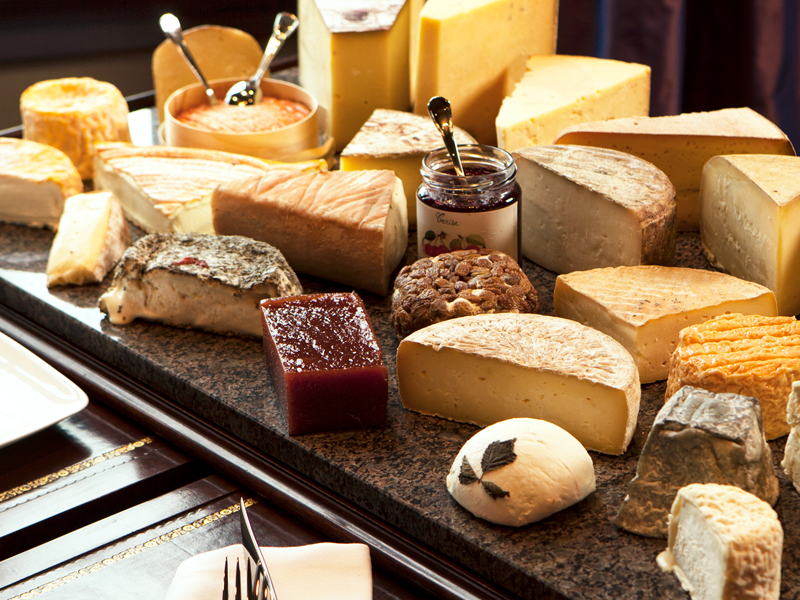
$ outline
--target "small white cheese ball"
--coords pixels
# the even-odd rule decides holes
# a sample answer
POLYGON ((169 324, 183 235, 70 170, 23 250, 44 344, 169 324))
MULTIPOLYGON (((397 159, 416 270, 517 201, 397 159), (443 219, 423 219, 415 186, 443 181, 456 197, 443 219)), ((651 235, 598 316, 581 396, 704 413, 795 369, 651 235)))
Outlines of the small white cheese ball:
POLYGON ((457 456, 447 477, 447 489, 459 504, 476 516, 500 525, 521 526, 538 521, 583 499, 597 489, 592 459, 579 441, 565 430, 549 422, 528 418, 516 418, 499 422, 483 429, 467 441, 457 456))

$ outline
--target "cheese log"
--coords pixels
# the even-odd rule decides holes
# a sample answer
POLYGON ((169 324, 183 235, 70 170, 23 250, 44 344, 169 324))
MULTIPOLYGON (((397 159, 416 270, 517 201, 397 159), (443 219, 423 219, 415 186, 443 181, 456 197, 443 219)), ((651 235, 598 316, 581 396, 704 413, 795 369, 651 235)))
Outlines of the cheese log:
POLYGON ((686 385, 670 398, 657 415, 639 459, 636 475, 629 485, 625 499, 614 522, 618 526, 634 533, 654 537, 667 537, 669 512, 678 489, 691 483, 714 483, 738 486, 772 505, 778 500, 779 487, 771 452, 764 435, 758 399, 737 394, 718 394, 686 385))
POLYGON ((297 271, 385 295, 389 292, 391 274, 405 253, 407 246, 407 226, 406 203, 402 183, 391 171, 342 171, 311 173, 275 170, 260 177, 234 181, 221 185, 214 191, 211 202, 214 228, 217 233, 243 235, 266 242, 277 247, 297 271))
MULTIPOLYGON (((407 209, 410 226, 416 225, 416 194, 422 179, 420 170, 424 155, 443 146, 442 137, 429 117, 423 117, 406 112, 384 109, 376 109, 340 154, 340 169, 347 171, 373 169, 380 169, 392 170, 402 180, 407 200, 407 209)), ((458 127, 454 127, 454 137, 458 144, 476 144, 475 139, 458 127)))
POLYGON ((752 154, 778 154, 795 155, 794 150, 786 135, 774 124, 749 108, 735 108, 708 112, 688 113, 675 116, 618 118, 569 126, 559 134, 556 143, 602 147, 627 152, 653 163, 667 175, 676 188, 678 208, 678 230, 699 230, 699 193, 702 170, 707 161, 716 155, 745 153, 752 154))
POLYGON ((127 103, 119 90, 112 84, 85 77, 81 78, 68 78, 38 82, 25 90, 20 99, 20 108, 24 129, 23 134, 26 139, 50 145, 60 149, 72 160, 83 179, 92 179, 93 173, 94 143, 116 141, 130 142, 127 103))
POLYGON ((597 489, 592 459, 580 442, 562 428, 545 421, 526 418, 515 418, 496 423, 480 431, 466 442, 456 457, 446 479, 447 488, 453 498, 463 507, 476 516, 497 524, 519 527, 541 520, 582 500, 597 489))
POLYGON ((692 484, 681 489, 677 495, 670 514, 668 548, 657 557, 658 564, 665 572, 675 572, 684 590, 689 592, 693 600, 737 600, 747 598, 766 600, 777 600, 780 596, 781 563, 783 540, 783 531, 777 515, 770 505, 738 487, 713 484, 692 484))
POLYGON ((522 215, 521 234, 523 255, 546 269, 560 273, 610 266, 653 264, 671 265, 674 261, 676 240, 674 189, 666 176, 651 164, 621 152, 592 148, 569 146, 542 146, 522 149, 513 153, 518 168, 517 181, 522 191, 522 215))
POLYGON ((785 472, 792 482, 796 490, 800 491, 800 381, 795 381, 792 385, 792 390, 788 400, 787 411, 787 420, 791 429, 787 441, 785 448, 784 457, 781 464, 785 472))
POLYGON ((511 95, 504 99, 496 119, 497 145, 509 151, 536 145, 553 144, 563 129, 577 123, 649 114, 650 68, 640 64, 583 56, 554 55, 550 56, 532 56, 527 63, 527 70, 511 95))
POLYGON ((774 295, 768 288, 718 272, 686 268, 655 266, 627 266, 574 272, 558 276, 555 283, 554 303, 556 315, 574 320, 608 334, 619 342, 629 351, 637 365, 641 382, 646 383, 667 378, 669 370, 669 359, 677 344, 680 330, 688 326, 702 323, 720 314, 735 313, 777 316, 777 309, 774 295))
POLYGON ((733 392, 755 397, 760 400, 766 439, 774 439, 788 433, 787 403, 793 381, 800 380, 800 323, 792 317, 765 317, 754 315, 729 314, 716 317, 702 324, 688 327, 681 331, 678 344, 671 357, 666 392, 667 399, 685 384, 717 392, 733 392))
POLYGON ((0 137, 0 221, 39 227, 43 226, 56 228, 63 210, 65 199, 73 195, 83 193, 83 183, 80 175, 73 163, 65 154, 56 148, 35 142, 0 137))
POLYGON ((267 244, 243 237, 195 234, 164 234, 154 233, 140 239, 125 252, 115 269, 112 284, 99 300, 99 306, 113 325, 126 325, 139 318, 161 322, 177 326, 197 328, 219 333, 228 333, 263 338, 259 305, 262 299, 302 294, 302 288, 296 276, 279 251, 267 244))
POLYGON ((117 262, 130 244, 131 240, 127 221, 119 203, 112 193, 107 191, 97 191, 75 195, 67 199, 50 251, 46 270, 48 287, 71 284, 76 285, 100 282, 117 262))
POLYGON ((609 454, 621 454, 626 450, 636 424, 641 392, 638 373, 631 357, 619 343, 602 333, 569 320, 539 315, 506 313, 471 316, 440 322, 412 333, 400 343, 397 353, 398 382, 401 399, 405 408, 427 414, 484 426, 514 417, 538 418, 556 424, 577 438, 586 448, 609 454))
POLYGON ((701 208, 701 237, 704 251, 711 264, 731 274, 766 286, 775 293, 779 314, 788 316, 800 314, 800 157, 761 155, 736 155, 713 157, 703 170, 700 198, 701 208))
POLYGON ((494 122, 505 97, 509 95, 525 71, 526 61, 533 55, 550 55, 555 52, 558 14, 558 0, 439 0, 425 3, 420 14, 419 48, 416 65, 416 88, 414 111, 420 115, 427 115, 427 103, 434 95, 449 98, 452 108, 453 120, 476 138, 481 144, 496 145, 497 140, 494 122))
POLYGON ((300 85, 313 94, 321 105, 327 109, 337 150, 342 150, 376 108, 406 110, 409 106, 409 67, 410 3, 405 0, 383 0, 376 2, 365 0, 298 0, 298 16, 300 20, 298 57, 300 85))

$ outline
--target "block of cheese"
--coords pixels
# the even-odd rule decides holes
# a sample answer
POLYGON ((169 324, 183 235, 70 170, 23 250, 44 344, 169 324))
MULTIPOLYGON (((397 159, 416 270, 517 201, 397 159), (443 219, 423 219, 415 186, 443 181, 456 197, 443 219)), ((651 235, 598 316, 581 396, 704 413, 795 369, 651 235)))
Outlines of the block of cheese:
POLYGON ((787 403, 793 381, 800 380, 800 323, 794 317, 769 317, 753 315, 730 314, 716 317, 702 324, 687 327, 680 332, 678 345, 670 358, 670 366, 666 392, 667 399, 685 384, 717 392, 731 392, 755 397, 760 401, 766 438, 773 439, 788 434, 787 403))
POLYGON ((674 188, 665 175, 651 164, 624 153, 602 149, 570 146, 540 146, 518 150, 513 153, 518 169, 517 181, 522 191, 522 218, 521 229, 522 251, 525 256, 548 270, 561 273, 611 266, 650 264, 670 265, 674 262, 676 239, 674 188))
POLYGON ((300 85, 313 94, 321 105, 328 110, 332 136, 335 140, 337 150, 343 149, 376 108, 407 110, 409 106, 409 42, 411 10, 410 3, 404 0, 298 0, 298 16, 300 20, 298 57, 300 85))
POLYGON ((675 572, 684 590, 689 592, 692 600, 734 600, 748 598, 764 600, 777 600, 780 596, 781 565, 783 541, 783 531, 777 515, 770 505, 738 487, 713 484, 692 484, 681 489, 677 495, 670 514, 668 548, 656 557, 658 564, 665 572, 675 572))
POLYGON ((401 181, 390 171, 341 171, 309 173, 275 170, 259 177, 233 181, 220 185, 213 193, 211 203, 214 228, 217 233, 243 235, 266 242, 278 248, 297 271, 385 295, 389 292, 391 274, 406 252, 408 231, 405 197, 401 181))
POLYGON ((26 89, 20 97, 20 110, 24 127, 24 135, 26 139, 50 145, 60 149, 72 160, 83 179, 91 179, 93 175, 94 144, 98 142, 116 141, 131 142, 128 121, 128 105, 121 93, 114 85, 86 77, 41 81, 26 89))
MULTIPOLYGON (((209 203, 212 190, 221 183, 254 176, 274 168, 303 170, 317 170, 327 168, 323 160, 297 163, 279 163, 246 156, 211 150, 158 146, 141 147, 120 143, 97 144, 94 185, 96 189, 111 190, 120 201, 129 220, 148 232, 188 231, 190 224, 202 232, 213 231, 210 223, 203 222, 201 218, 182 220, 181 214, 183 206, 209 203)), ((210 216, 210 210, 204 214, 210 216)))
POLYGON ((619 118, 605 121, 597 121, 570 126, 560 133, 556 143, 603 147, 627 152, 653 163, 669 177, 676 189, 678 206, 678 230, 697 230, 699 226, 699 191, 703 167, 713 156, 725 154, 778 154, 795 155, 794 150, 786 135, 774 124, 749 108, 734 108, 708 112, 688 113, 675 116, 619 118))
MULTIPOLYGON (((203 25, 187 29, 182 33, 183 38, 207 81, 232 78, 247 80, 255 73, 262 55, 262 51, 258 41, 246 32, 234 28, 211 25, 203 25)), ((158 113, 160 122, 164 122, 164 105, 169 96, 178 89, 197 82, 197 78, 192 72, 171 41, 164 39, 152 54, 152 73, 158 113)))
POLYGON ((791 480, 796 490, 800 491, 800 380, 792 383, 792 391, 789 397, 787 408, 787 420, 790 427, 790 431, 785 448, 783 460, 781 464, 785 472, 791 480))
POLYGON ((631 354, 638 367, 641 383, 647 383, 666 378, 669 371, 669 359, 677 344, 680 330, 688 326, 702 323, 720 314, 735 313, 778 316, 774 294, 765 287, 718 272, 697 269, 649 266, 613 267, 574 272, 558 276, 555 283, 554 302, 556 315, 574 320, 604 332, 620 342, 631 354))
POLYGON ((736 155, 713 157, 703 170, 700 198, 701 208, 701 237, 704 251, 711 264, 731 274, 766 286, 775 292, 779 315, 800 315, 800 157, 765 155, 736 155))
POLYGON ((454 460, 446 481, 448 491, 459 504, 474 515, 494 523, 519 527, 541 520, 582 500, 597 489, 592 459, 580 442, 562 428, 543 420, 524 418, 515 418, 493 424, 480 431, 466 442, 454 460))
MULTIPOLYGON (((402 181, 406 196, 409 225, 416 225, 416 192, 423 179, 420 172, 422 159, 427 153, 443 146, 442 137, 429 117, 424 117, 406 112, 384 109, 376 109, 340 154, 340 168, 345 171, 369 169, 382 169, 393 170, 402 181)), ((476 144, 475 139, 458 127, 454 127, 454 137, 458 144, 476 144)))
POLYGON ((29 141, 0 137, 0 221, 39 227, 45 226, 55 228, 58 224, 66 198, 83 192, 83 183, 80 175, 73 163, 63 152, 51 146, 29 141))
POLYGON ((76 285, 100 282, 120 258, 130 244, 131 239, 127 221, 119 203, 112 193, 107 191, 96 191, 72 196, 67 199, 50 251, 46 270, 48 287, 71 284, 76 285))
POLYGON ((558 14, 558 0, 439 0, 425 3, 420 14, 419 51, 416 64, 414 112, 421 115, 427 115, 427 104, 431 97, 444 96, 450 100, 454 123, 464 128, 482 144, 495 145, 497 140, 494 123, 504 98, 509 95, 525 71, 526 61, 533 55, 550 55, 555 52, 558 14))
POLYGON ((645 116, 649 115, 650 67, 640 64, 583 56, 554 55, 550 56, 532 56, 527 63, 527 70, 511 95, 505 98, 496 119, 497 145, 509 151, 536 145, 553 144, 562 130, 577 123, 634 116, 645 116))
POLYGON ((641 390, 636 366, 627 351, 609 336, 569 320, 540 315, 503 313, 472 316, 440 322, 412 333, 400 343, 397 353, 398 382, 401 399, 406 408, 423 413, 484 426, 509 418, 528 417, 549 421, 565 429, 589 449, 609 454, 622 454, 628 446, 637 420, 641 390))
POLYGON ((771 452, 764 435, 758 399, 737 394, 711 392, 686 385, 673 395, 658 413, 639 459, 636 475, 629 485, 625 499, 614 522, 618 526, 635 533, 653 537, 667 537, 669 512, 678 489, 691 483, 714 483, 738 486, 772 505, 778 500, 779 487, 771 452))

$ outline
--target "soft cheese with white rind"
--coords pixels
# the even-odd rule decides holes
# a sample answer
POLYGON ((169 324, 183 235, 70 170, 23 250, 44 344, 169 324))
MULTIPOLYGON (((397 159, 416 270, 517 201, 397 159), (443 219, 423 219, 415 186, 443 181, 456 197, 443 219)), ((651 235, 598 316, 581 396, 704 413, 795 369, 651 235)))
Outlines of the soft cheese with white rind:
POLYGON ((638 367, 641 383, 647 383, 667 378, 669 370, 669 359, 677 344, 680 330, 687 326, 702 323, 716 316, 727 313, 757 314, 776 317, 777 311, 774 294, 763 286, 714 271, 696 269, 647 265, 602 268, 559 275, 556 280, 554 299, 556 315, 574 320, 604 332, 618 341, 630 352, 638 367))
POLYGON ((466 442, 454 460, 446 481, 448 491, 459 504, 476 516, 494 523, 518 527, 541 520, 584 499, 597 489, 592 459, 580 442, 562 428, 543 420, 524 418, 515 418, 493 424, 480 431, 466 442))
POLYGON ((484 426, 514 417, 528 417, 546 420, 560 426, 579 440, 586 448, 609 454, 623 454, 631 440, 637 420, 641 390, 637 370, 632 358, 620 344, 607 335, 569 320, 539 314, 480 314, 441 322, 412 333, 400 343, 397 353, 398 382, 401 399, 405 408, 427 414, 484 426))
POLYGON ((688 591, 693 600, 740 600, 744 599, 777 600, 780 596, 781 566, 783 542, 783 529, 776 513, 768 503, 737 487, 714 484, 691 484, 681 489, 676 496, 669 519, 669 539, 667 549, 657 556, 657 563, 665 572, 674 572, 684 590, 688 591))
POLYGON ((800 491, 800 381, 795 381, 792 385, 792 390, 789 397, 787 407, 787 420, 791 429, 786 443, 783 460, 781 464, 785 472, 792 482, 796 490, 800 491))
POLYGON ((595 148, 572 146, 536 146, 512 152, 518 168, 517 181, 522 191, 522 216, 521 229, 522 251, 526 257, 549 270, 561 273, 611 266, 653 264, 671 265, 674 261, 677 236, 675 194, 674 188, 665 175, 650 163, 621 152, 595 148))

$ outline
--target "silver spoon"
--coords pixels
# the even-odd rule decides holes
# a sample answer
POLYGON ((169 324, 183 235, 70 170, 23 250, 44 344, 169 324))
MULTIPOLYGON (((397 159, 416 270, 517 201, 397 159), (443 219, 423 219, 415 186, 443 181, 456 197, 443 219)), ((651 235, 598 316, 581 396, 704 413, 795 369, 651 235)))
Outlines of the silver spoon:
POLYGON ((465 176, 457 145, 453 136, 453 127, 450 103, 445 97, 437 96, 430 99, 428 103, 428 111, 433 121, 443 138, 444 144, 453 163, 455 170, 457 176, 465 176))
POLYGON ((178 19, 172 13, 166 13, 160 17, 159 24, 166 37, 172 41, 176 46, 178 51, 187 63, 195 76, 199 79, 206 89, 206 93, 210 105, 217 105, 218 101, 208 83, 202 74, 199 68, 183 38, 180 24, 178 19))
POLYGON ((242 106, 255 104, 260 102, 262 94, 260 87, 261 80, 274 57, 286 41, 297 28, 299 21, 295 15, 287 12, 282 12, 277 15, 273 25, 273 32, 266 46, 264 54, 258 66, 256 73, 247 81, 240 81, 234 84, 228 91, 225 97, 225 104, 242 106))

